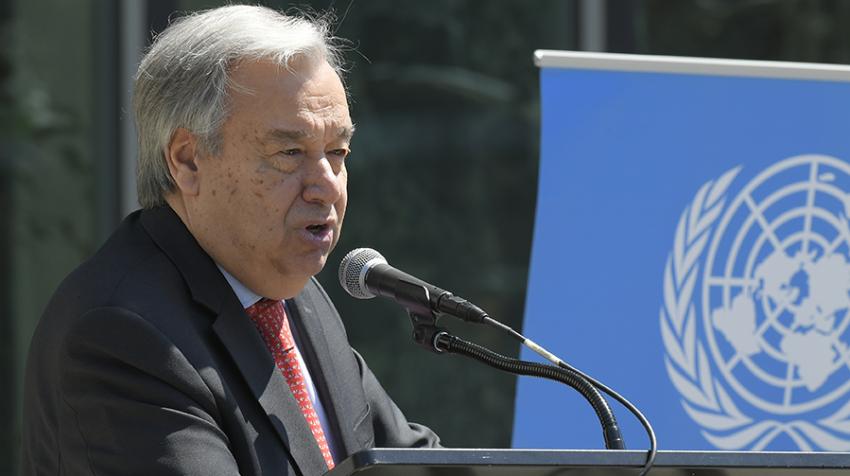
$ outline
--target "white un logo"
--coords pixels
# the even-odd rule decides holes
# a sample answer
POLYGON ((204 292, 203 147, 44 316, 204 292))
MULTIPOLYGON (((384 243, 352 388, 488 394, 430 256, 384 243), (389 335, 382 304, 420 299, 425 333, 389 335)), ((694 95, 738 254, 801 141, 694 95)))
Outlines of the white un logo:
POLYGON ((701 427, 703 436, 718 449, 786 449, 850 451, 850 232, 850 165, 838 159, 815 154, 790 158, 768 167, 731 197, 730 188, 740 169, 736 168, 701 187, 679 221, 665 271, 661 327, 667 371, 688 415, 701 427))

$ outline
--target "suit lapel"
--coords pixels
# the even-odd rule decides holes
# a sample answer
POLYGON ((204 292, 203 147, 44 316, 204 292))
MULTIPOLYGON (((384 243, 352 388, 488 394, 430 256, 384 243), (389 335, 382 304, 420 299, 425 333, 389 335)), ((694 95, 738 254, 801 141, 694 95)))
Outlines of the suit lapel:
POLYGON ((295 465, 305 474, 319 474, 327 471, 327 466, 298 404, 259 334, 230 287, 210 257, 204 252, 176 214, 168 207, 153 209, 142 212, 142 224, 157 244, 175 265, 183 276, 194 300, 208 308, 216 317, 213 323, 213 330, 227 350, 254 396, 264 410, 277 434, 291 455, 295 465))
POLYGON ((327 297, 312 279, 300 294, 289 303, 290 312, 293 316, 293 320, 304 343, 301 350, 308 362, 325 409, 331 416, 330 420, 336 424, 336 433, 344 446, 346 456, 366 447, 368 438, 360 434, 357 427, 367 410, 365 395, 361 384, 359 371, 352 357, 352 352, 336 312, 331 306, 327 297))

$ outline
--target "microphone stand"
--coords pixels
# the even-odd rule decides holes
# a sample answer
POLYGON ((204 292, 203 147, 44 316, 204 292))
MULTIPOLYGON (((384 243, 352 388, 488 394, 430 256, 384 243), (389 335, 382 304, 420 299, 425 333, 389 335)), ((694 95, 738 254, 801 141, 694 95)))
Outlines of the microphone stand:
MULTIPOLYGON (((625 445, 612 410, 597 388, 576 372, 570 369, 511 358, 496 353, 484 347, 462 339, 451 334, 447 330, 436 326, 437 317, 428 309, 420 305, 414 310, 411 305, 407 310, 413 326, 413 339, 416 343, 437 354, 449 353, 461 355, 474 359, 496 369, 518 375, 535 376, 561 382, 575 389, 589 402, 596 414, 602 427, 606 449, 625 449, 625 445)), ((428 290, 423 289, 426 295, 428 290)))

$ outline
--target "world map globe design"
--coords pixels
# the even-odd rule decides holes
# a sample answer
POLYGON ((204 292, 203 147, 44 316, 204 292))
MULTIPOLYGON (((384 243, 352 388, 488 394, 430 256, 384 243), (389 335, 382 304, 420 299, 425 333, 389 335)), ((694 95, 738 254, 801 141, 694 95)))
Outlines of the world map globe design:
POLYGON ((817 154, 790 158, 773 165, 751 180, 730 203, 717 225, 704 265, 702 281, 702 321, 711 355, 723 378, 740 397, 761 410, 780 415, 798 414, 825 406, 845 396, 850 389, 850 245, 850 165, 838 159, 817 154))

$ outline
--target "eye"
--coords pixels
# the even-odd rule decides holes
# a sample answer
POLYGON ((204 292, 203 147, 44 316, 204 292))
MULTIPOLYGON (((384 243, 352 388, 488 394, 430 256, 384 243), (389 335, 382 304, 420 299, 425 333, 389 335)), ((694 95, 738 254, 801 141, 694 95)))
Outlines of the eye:
POLYGON ((279 152, 283 155, 290 156, 294 156, 302 154, 302 150, 298 148, 292 148, 290 149, 286 149, 279 152))
POLYGON ((339 158, 344 158, 348 156, 350 152, 350 149, 344 148, 340 148, 338 149, 334 149, 327 152, 327 155, 339 158))
POLYGON ((292 173, 303 159, 304 154, 304 150, 300 148, 281 149, 268 158, 268 162, 273 168, 286 173, 292 173))

